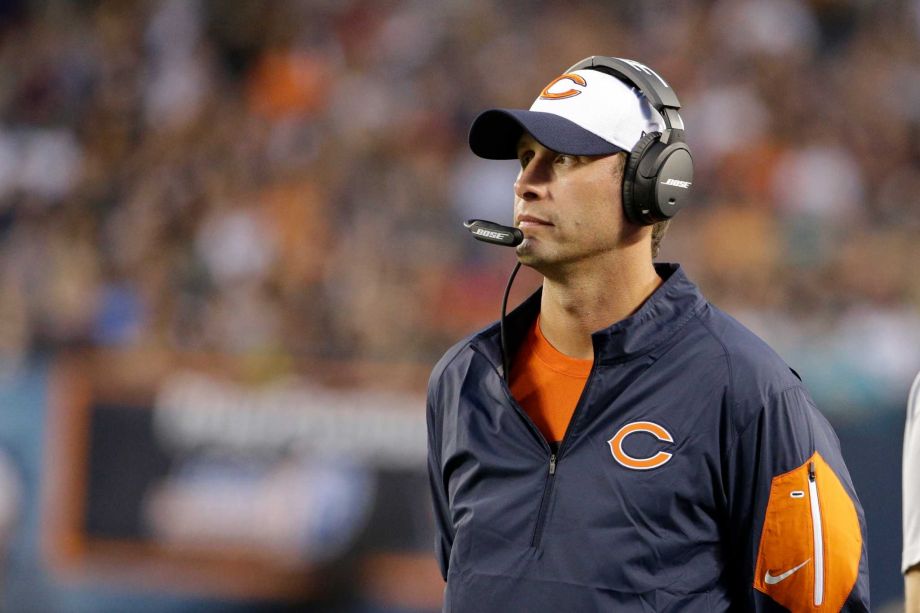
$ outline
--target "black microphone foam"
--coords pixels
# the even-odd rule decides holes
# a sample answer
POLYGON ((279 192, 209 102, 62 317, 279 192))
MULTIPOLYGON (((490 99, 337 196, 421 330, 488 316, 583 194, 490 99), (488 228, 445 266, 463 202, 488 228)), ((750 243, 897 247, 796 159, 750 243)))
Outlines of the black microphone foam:
POLYGON ((476 239, 493 244, 511 247, 515 247, 523 242, 524 237, 522 232, 517 228, 501 225, 496 223, 478 219, 472 219, 464 222, 464 225, 473 235, 476 239))

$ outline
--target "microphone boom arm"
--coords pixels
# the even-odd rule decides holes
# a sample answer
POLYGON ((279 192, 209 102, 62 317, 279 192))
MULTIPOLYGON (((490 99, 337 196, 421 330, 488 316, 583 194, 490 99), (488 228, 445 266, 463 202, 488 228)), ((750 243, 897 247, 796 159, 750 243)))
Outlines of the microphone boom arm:
MULTIPOLYGON (((501 225, 496 223, 478 219, 472 219, 465 222, 464 226, 472 233, 475 238, 481 241, 502 246, 515 247, 523 242, 524 237, 521 230, 514 227, 501 225)), ((503 295, 500 324, 500 336, 503 377, 507 383, 510 379, 510 357, 508 353, 508 348, 506 334, 506 317, 507 303, 513 281, 520 268, 521 263, 517 262, 510 276, 503 295)))

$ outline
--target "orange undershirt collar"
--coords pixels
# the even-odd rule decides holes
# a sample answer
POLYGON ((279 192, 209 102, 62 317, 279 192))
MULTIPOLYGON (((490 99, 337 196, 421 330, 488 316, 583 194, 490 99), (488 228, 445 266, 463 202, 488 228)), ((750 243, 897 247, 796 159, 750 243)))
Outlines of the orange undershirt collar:
POLYGON ((511 367, 510 387, 512 394, 549 443, 559 442, 564 435, 592 368, 593 361, 570 357, 560 352, 548 342, 541 332, 538 316, 527 334, 515 356, 511 367))

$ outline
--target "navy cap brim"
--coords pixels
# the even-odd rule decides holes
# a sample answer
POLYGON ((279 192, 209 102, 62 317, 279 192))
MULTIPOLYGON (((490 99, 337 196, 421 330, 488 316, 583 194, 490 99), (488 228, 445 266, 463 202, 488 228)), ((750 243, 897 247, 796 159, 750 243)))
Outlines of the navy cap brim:
POLYGON ((517 143, 524 131, 532 135, 540 144, 556 152, 574 155, 603 155, 616 153, 624 150, 587 130, 570 120, 551 113, 513 109, 492 109, 483 112, 473 121, 469 135, 469 143, 472 150, 479 157, 496 160, 517 158, 517 143))

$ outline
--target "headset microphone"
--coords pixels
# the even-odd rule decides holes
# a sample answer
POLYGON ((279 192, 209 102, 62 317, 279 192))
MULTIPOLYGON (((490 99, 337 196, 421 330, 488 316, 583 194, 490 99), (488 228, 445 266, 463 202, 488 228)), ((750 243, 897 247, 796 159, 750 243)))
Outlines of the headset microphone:
POLYGON ((503 246, 515 247, 523 242, 523 233, 517 228, 502 225, 492 222, 476 219, 472 219, 465 222, 464 225, 473 235, 477 239, 482 241, 503 246))
MULTIPOLYGON (((478 240, 502 246, 515 247, 523 242, 523 234, 520 229, 483 220, 472 219, 463 224, 478 240)), ((510 375, 510 359, 508 354, 505 323, 508 297, 514 280, 522 263, 517 262, 510 276, 503 295, 501 312, 500 327, 501 353, 504 379, 508 383, 510 375)))

